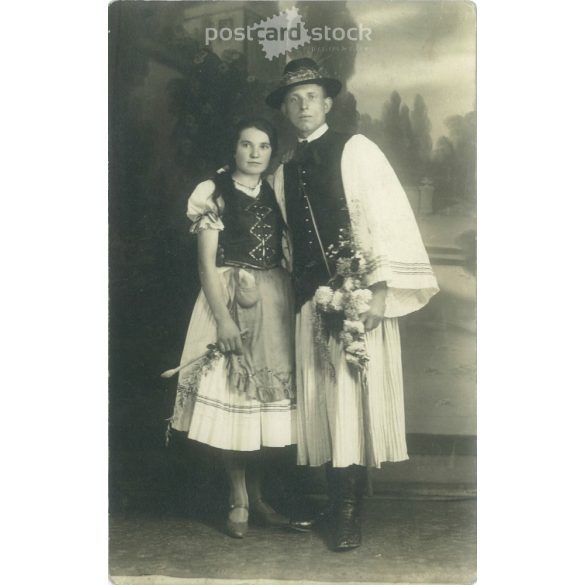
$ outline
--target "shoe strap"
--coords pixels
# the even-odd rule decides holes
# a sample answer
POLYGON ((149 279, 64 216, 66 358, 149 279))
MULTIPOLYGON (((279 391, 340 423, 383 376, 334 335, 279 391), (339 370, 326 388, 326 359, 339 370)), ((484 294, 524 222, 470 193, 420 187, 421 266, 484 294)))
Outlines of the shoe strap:
POLYGON ((229 504, 229 506, 230 510, 237 509, 242 509, 249 510, 249 507, 247 506, 237 505, 233 504, 229 504))

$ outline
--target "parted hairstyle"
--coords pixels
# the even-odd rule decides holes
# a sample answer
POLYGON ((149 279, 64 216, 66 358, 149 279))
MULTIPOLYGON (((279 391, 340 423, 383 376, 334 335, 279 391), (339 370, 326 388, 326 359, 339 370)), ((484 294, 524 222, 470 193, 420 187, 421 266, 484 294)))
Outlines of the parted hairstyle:
POLYGON ((241 120, 235 127, 230 141, 231 151, 230 153, 233 158, 235 154, 238 142, 243 131, 250 128, 255 128, 263 132, 268 136, 272 150, 271 158, 275 157, 278 147, 278 141, 276 129, 270 122, 263 118, 259 117, 249 117, 241 120))
POLYGON ((221 195, 223 190, 230 187, 231 181, 231 171, 234 167, 234 158, 238 142, 243 131, 250 128, 255 128, 263 132, 268 136, 272 150, 271 153, 271 161, 276 156, 278 145, 277 132, 274 126, 270 122, 263 118, 259 117, 249 117, 241 120, 234 128, 230 141, 230 148, 229 163, 217 171, 211 178, 215 184, 215 188, 212 199, 216 202, 221 195))

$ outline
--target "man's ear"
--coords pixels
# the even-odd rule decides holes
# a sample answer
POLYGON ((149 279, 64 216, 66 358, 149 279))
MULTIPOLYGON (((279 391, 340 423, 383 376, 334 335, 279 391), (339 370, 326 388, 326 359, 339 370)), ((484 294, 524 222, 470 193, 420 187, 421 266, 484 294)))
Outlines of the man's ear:
POLYGON ((280 109, 281 113, 286 117, 286 107, 284 101, 281 104, 280 109))
POLYGON ((330 109, 331 110, 333 103, 333 102, 332 98, 328 97, 327 96, 324 100, 325 108, 325 113, 329 113, 330 109))

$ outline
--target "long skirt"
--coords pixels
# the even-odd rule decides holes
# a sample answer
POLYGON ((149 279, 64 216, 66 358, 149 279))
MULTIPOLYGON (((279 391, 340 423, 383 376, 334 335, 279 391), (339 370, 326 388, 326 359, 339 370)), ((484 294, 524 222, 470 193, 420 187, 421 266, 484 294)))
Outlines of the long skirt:
MULTIPOLYGON (((259 297, 258 303, 250 308, 236 307, 234 317, 240 329, 248 332, 244 344, 251 363, 251 372, 244 382, 233 374, 235 356, 218 358, 201 375, 196 368, 186 368, 180 372, 174 414, 170 422, 174 429, 187 432, 188 438, 222 449, 241 451, 254 451, 263 446, 280 447, 296 443, 296 413, 294 379, 293 303, 290 277, 284 269, 257 270, 246 268, 246 272, 254 277, 259 297)), ((205 353, 208 345, 217 342, 216 323, 204 293, 201 292, 196 302, 188 330, 180 365, 186 364, 205 353)), ((224 267, 219 269, 226 304, 233 306, 239 268, 224 267)))
POLYGON ((366 348, 370 359, 365 374, 365 383, 349 369, 341 344, 332 338, 329 343, 330 358, 335 370, 334 379, 315 346, 313 335, 314 328, 313 301, 304 304, 296 318, 296 359, 298 414, 298 464, 318 466, 331 461, 334 467, 344 467, 354 464, 378 467, 385 461, 397 462, 408 459, 405 434, 404 400, 400 340, 397 319, 385 318, 377 328, 366 334, 366 348))

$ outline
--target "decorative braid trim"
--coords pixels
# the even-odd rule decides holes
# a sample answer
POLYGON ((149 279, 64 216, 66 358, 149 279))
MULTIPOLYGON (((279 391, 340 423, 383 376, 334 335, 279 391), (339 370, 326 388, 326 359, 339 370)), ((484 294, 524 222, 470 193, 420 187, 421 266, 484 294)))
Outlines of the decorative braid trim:
POLYGON ((302 68, 296 71, 287 73, 283 76, 283 80, 286 86, 297 82, 306 80, 311 79, 322 79, 323 77, 320 72, 314 69, 306 68, 302 68))

